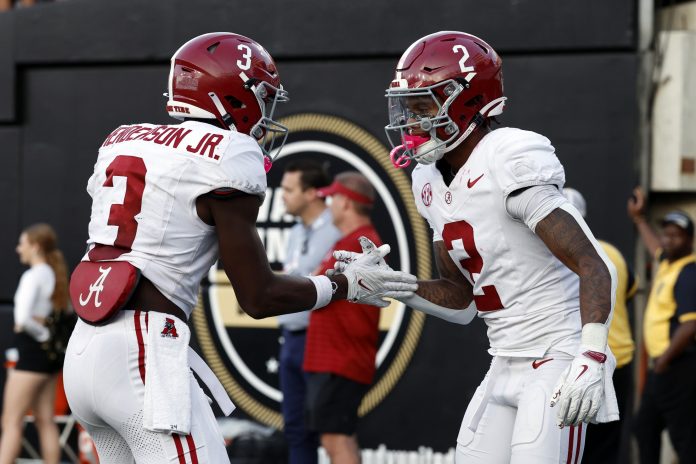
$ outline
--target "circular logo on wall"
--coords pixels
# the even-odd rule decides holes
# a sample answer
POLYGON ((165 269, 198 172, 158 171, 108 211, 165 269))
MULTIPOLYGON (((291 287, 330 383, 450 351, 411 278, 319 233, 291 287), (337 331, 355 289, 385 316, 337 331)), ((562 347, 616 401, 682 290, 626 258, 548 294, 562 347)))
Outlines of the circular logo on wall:
MULTIPOLYGON (((302 158, 312 158, 325 162, 332 176, 345 171, 360 171, 375 187, 377 199, 372 214, 373 222, 384 243, 390 244, 392 250, 387 259, 391 267, 413 273, 424 279, 431 277, 431 253, 428 232, 414 205, 408 173, 392 168, 387 148, 376 138, 352 122, 333 116, 318 114, 297 114, 279 121, 290 129, 289 137, 268 175, 268 189, 257 219, 257 228, 273 270, 280 272, 285 259, 287 240, 295 219, 285 213, 280 185, 285 166, 290 161, 302 158)), ((256 321, 242 311, 234 295, 234 291, 221 266, 216 264, 211 270, 203 287, 198 309, 192 313, 192 327, 202 354, 238 407, 251 418, 273 427, 282 428, 281 402, 282 394, 279 387, 280 345, 283 341, 276 317, 256 321)), ((389 307, 381 310, 379 344, 376 358, 377 374, 358 411, 361 416, 371 411, 394 389, 409 363, 419 339, 424 320, 424 314, 407 310, 402 303, 394 301, 389 307)))

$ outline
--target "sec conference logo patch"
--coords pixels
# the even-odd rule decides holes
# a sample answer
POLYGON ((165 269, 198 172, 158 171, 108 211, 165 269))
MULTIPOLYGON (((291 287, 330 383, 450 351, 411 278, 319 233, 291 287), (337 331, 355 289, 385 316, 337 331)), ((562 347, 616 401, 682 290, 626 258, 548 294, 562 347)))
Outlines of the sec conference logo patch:
POLYGON ((426 183, 423 187, 421 193, 421 197, 423 204, 427 207, 431 205, 432 201, 432 190, 431 185, 430 183, 426 183))
MULTIPOLYGON (((273 270, 280 272, 285 259, 287 237, 295 219, 285 214, 280 184, 286 163, 303 158, 311 158, 326 162, 331 176, 346 171, 359 171, 373 184, 378 198, 371 217, 383 241, 391 245, 392 251, 388 258, 391 266, 417 275, 425 280, 431 278, 431 257, 428 231, 416 208, 407 174, 392 167, 387 148, 375 137, 352 122, 333 116, 318 114, 298 114, 280 120, 290 131, 288 141, 276 158, 267 178, 268 188, 257 218, 257 228, 273 270)), ((212 268, 202 288, 202 297, 192 315, 192 327, 202 355, 220 380, 234 402, 247 416, 275 428, 283 428, 281 410, 282 394, 279 384, 279 354, 282 335, 276 318, 255 320, 244 313, 237 302, 234 291, 220 264, 212 268)), ((389 307, 381 310, 379 324, 380 332, 376 359, 377 371, 375 379, 359 408, 359 415, 363 416, 374 409, 397 388, 399 381, 406 370, 420 338, 425 316, 421 312, 407 310, 401 302, 393 301, 389 307)), ((374 413, 384 415, 384 407, 374 413)))

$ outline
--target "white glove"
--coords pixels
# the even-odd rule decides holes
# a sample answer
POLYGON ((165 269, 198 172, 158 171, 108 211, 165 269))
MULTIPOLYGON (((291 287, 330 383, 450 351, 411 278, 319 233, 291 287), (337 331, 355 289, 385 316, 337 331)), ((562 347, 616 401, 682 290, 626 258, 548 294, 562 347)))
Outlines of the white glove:
POLYGON ((413 295, 418 287, 416 277, 406 272, 392 270, 383 259, 390 252, 390 247, 386 244, 377 248, 374 243, 362 235, 359 239, 363 252, 357 253, 341 250, 333 252, 334 257, 337 261, 334 270, 327 271, 328 276, 340 272, 346 276, 348 283, 347 299, 352 302, 383 307, 387 307, 391 303, 384 298, 407 298, 413 295))
POLYGON ((550 405, 550 407, 558 406, 557 417, 559 427, 588 423, 594 420, 604 400, 605 372, 607 328, 604 324, 593 323, 583 326, 583 342, 579 353, 573 360, 568 368, 562 373, 554 390, 550 405))

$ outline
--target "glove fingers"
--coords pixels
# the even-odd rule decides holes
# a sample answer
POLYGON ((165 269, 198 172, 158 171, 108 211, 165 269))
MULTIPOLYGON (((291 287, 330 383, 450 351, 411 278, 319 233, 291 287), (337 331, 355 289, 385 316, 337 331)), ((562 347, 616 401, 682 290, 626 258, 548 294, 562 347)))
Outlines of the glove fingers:
POLYGON ((377 251, 381 258, 384 258, 390 251, 391 250, 390 245, 386 244, 384 244, 377 248, 377 251))
POLYGON ((587 422, 587 418, 590 410, 592 408, 593 402, 590 398, 586 396, 581 400, 578 412, 573 425, 577 425, 579 423, 583 422, 587 422))
POLYGON ((374 243, 371 240, 364 236, 360 236, 359 239, 360 244, 362 248, 363 253, 368 253, 373 251, 376 247, 374 243))
POLYGON ((569 368, 567 368, 561 375, 557 383, 552 392, 552 397, 550 403, 550 407, 554 407, 560 400, 562 395, 561 396, 562 389, 566 379, 569 368))
POLYGON ((359 253, 343 250, 338 250, 333 252, 333 257, 338 261, 349 263, 355 260, 360 257, 359 253))
POLYGON ((336 273, 343 273, 347 267, 349 263, 348 263, 341 261, 337 261, 334 265, 334 269, 332 270, 336 273))
POLYGON ((405 291, 413 293, 418 290, 418 285, 414 283, 402 282, 385 282, 383 288, 388 291, 405 291))
POLYGON ((597 395, 592 395, 592 405, 587 415, 585 422, 590 422, 595 419, 598 413, 602 403, 603 397, 603 390, 597 395))
POLYGON ((582 399, 575 395, 570 395, 569 402, 569 406, 566 415, 565 425, 573 425, 577 424, 577 420, 580 406, 581 406, 582 399))
POLYGON ((403 271, 385 270, 376 271, 372 274, 377 278, 384 282, 395 282, 413 284, 417 284, 417 277, 409 273, 403 271))
POLYGON ((562 427, 562 426, 567 425, 567 417, 568 411, 570 404, 566 394, 565 396, 562 391, 561 396, 556 405, 558 409, 557 411, 558 425, 562 427))
POLYGON ((384 294, 385 297, 399 300, 404 299, 406 299, 412 297, 414 293, 413 291, 389 291, 384 294))

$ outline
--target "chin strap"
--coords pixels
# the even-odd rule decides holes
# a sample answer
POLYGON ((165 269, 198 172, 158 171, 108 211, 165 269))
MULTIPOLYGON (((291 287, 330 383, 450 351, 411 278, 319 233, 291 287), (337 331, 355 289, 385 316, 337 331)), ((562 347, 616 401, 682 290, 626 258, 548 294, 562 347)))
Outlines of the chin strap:
POLYGON ((214 92, 209 92, 208 95, 213 102, 222 120, 223 124, 231 130, 236 132, 236 127, 231 116, 225 109, 220 100, 214 92))

